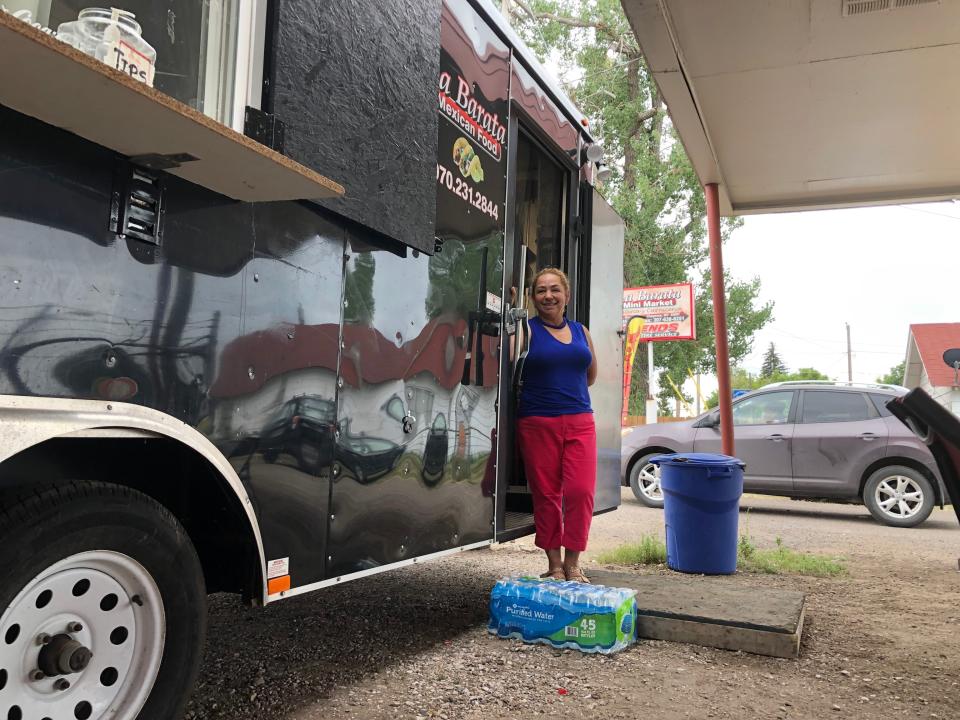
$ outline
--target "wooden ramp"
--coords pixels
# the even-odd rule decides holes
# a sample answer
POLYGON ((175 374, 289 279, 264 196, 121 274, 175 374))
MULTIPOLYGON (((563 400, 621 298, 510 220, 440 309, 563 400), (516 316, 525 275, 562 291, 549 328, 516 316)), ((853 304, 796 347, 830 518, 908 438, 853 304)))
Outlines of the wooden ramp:
POLYGON ((637 625, 638 637, 688 643, 775 657, 795 658, 799 656, 805 609, 805 594, 794 591, 739 586, 730 576, 643 575, 594 569, 588 573, 593 584, 636 589, 638 613, 637 625))

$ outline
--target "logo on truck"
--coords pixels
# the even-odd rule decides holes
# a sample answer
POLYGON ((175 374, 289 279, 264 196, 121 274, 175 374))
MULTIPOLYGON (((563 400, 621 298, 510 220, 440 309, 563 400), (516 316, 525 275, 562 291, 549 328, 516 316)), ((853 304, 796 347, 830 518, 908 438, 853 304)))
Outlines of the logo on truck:
POLYGON ((439 105, 442 115, 467 134, 497 162, 501 161, 503 144, 506 137, 506 128, 500 121, 496 113, 490 111, 472 94, 470 84, 462 77, 457 74, 455 83, 453 76, 448 72, 441 72, 439 79, 439 90, 438 95, 439 105))

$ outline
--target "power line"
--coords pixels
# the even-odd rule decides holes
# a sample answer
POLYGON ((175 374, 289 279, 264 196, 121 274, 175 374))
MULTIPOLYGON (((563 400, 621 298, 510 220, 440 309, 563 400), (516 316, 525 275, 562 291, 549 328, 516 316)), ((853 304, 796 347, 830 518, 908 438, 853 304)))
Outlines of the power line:
POLYGON ((915 212, 932 215, 954 220, 960 221, 960 216, 951 215, 918 208, 906 205, 898 205, 897 207, 915 212))
MULTIPOLYGON (((817 345, 821 343, 836 343, 845 344, 846 340, 840 339, 814 338, 807 338, 775 328, 771 328, 767 331, 786 335, 795 339, 817 345)), ((862 342, 858 345, 891 349, 902 347, 898 344, 893 344, 866 342, 862 342)))

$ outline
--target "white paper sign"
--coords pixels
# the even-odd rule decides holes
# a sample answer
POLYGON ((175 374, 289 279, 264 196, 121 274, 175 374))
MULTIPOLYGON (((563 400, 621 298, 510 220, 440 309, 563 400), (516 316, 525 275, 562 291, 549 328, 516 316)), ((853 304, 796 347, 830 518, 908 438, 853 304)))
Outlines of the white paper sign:
POLYGON ((490 292, 486 292, 486 308, 494 312, 499 313, 502 311, 502 301, 500 297, 490 292))
POLYGON ((289 557, 286 557, 269 561, 267 565, 267 573, 268 579, 271 579, 289 574, 289 557))
POLYGON ((107 45, 107 53, 105 62, 119 71, 152 87, 154 82, 154 67, 147 57, 122 40, 118 40, 107 45))

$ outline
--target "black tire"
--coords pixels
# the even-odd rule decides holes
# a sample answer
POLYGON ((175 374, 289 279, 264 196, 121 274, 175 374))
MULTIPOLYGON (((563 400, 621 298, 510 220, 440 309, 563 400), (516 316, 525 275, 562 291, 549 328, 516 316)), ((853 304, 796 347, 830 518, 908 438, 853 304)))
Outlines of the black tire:
MULTIPOLYGON (((0 516, 0 578, 0 616, 9 615, 1 624, 15 623, 13 616, 24 603, 21 593, 27 586, 57 575, 52 566, 82 552, 136 561, 154 585, 163 606, 159 626, 166 633, 158 666, 154 663, 155 675, 151 690, 142 705, 136 720, 169 720, 180 718, 199 669, 206 629, 206 594, 201 567, 192 543, 177 519, 154 499, 126 487, 98 482, 74 482, 38 490, 13 498, 5 498, 0 516)), ((68 676, 72 684, 71 692, 37 701, 50 708, 36 717, 74 717, 75 703, 83 697, 77 693, 87 681, 81 671, 68 676)), ((131 633, 141 632, 138 623, 149 611, 133 586, 130 597, 121 595, 120 604, 134 620, 131 633)), ((131 670, 126 680, 117 683, 118 692, 133 692, 121 688, 144 687, 150 679, 131 670)), ((136 708, 117 699, 112 717, 133 716, 136 708)), ((111 632, 110 639, 93 637, 91 647, 108 647, 110 642, 118 644, 111 632)), ((11 710, 0 697, 0 716, 5 717, 11 710)), ((60 603, 81 603, 60 592, 60 603)), ((10 673, 6 674, 8 692, 15 679, 10 673)), ((145 640, 156 636, 144 631, 142 636, 145 640)), ((0 626, 0 638, 10 629, 0 626)), ((30 683, 29 678, 18 678, 16 682, 30 683)), ((88 669, 93 671, 96 654, 88 669)), ((97 602, 95 596, 85 602, 97 602)))
POLYGON ((649 473, 655 468, 656 474, 659 478, 659 468, 648 463, 650 458, 664 453, 657 452, 647 454, 638 459, 631 467, 629 481, 631 489, 636 499, 645 506, 653 508, 663 508, 662 492, 657 481, 655 488, 651 487, 651 483, 646 482, 640 475, 645 472, 649 473))
POLYGON ((934 506, 935 496, 932 485, 923 474, 909 467, 892 465, 877 470, 868 478, 863 491, 863 501, 874 518, 880 522, 889 526, 909 528, 919 525, 928 518, 934 506), (902 499, 898 497, 898 493, 902 493, 902 499))

